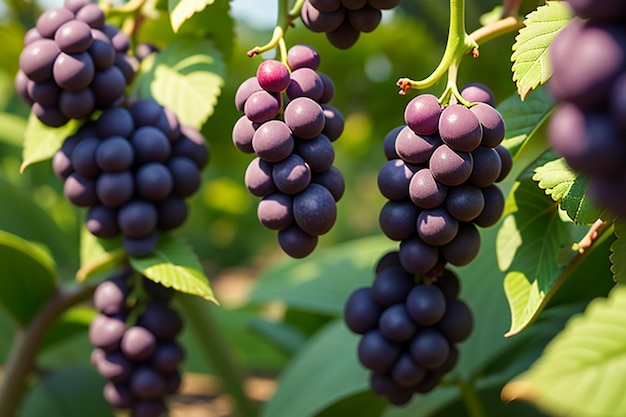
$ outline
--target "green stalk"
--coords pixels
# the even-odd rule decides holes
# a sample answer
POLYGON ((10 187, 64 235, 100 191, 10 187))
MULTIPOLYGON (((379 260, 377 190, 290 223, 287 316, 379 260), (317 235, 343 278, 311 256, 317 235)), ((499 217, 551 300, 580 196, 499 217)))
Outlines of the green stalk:
POLYGON ((479 394, 474 385, 471 381, 459 381, 458 386, 460 390, 462 399, 469 417, 487 417, 487 414, 485 410, 481 400, 479 394))
POLYGON ((207 305, 207 301, 197 296, 178 294, 178 304, 188 318, 187 322, 207 361, 212 364, 223 385, 224 390, 231 395, 235 403, 234 416, 247 417, 255 417, 259 415, 258 406, 244 393, 244 375, 232 355, 224 337, 221 333, 218 325, 211 311, 212 305, 207 305))

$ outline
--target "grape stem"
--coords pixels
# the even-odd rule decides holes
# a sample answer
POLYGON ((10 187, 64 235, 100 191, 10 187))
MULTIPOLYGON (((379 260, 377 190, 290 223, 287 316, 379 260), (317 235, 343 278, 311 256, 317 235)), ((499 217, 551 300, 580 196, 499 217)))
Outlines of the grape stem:
POLYGON ((261 46, 256 46, 247 52, 247 57, 252 57, 256 55, 270 50, 278 46, 282 61, 286 64, 286 46, 284 42, 284 36, 289 27, 293 27, 293 21, 299 17, 304 0, 297 0, 292 9, 289 9, 289 0, 279 0, 278 9, 277 24, 273 32, 272 37, 269 42, 261 46))
POLYGON ((468 413, 469 417, 486 417, 487 414, 481 401, 480 396, 474 385, 472 381, 458 381, 458 384, 463 402, 468 413))
POLYGON ((91 298, 95 289, 95 285, 81 285, 68 288, 57 287, 54 293, 43 306, 32 320, 24 327, 19 328, 13 342, 7 359, 2 380, 0 382, 0 416, 7 417, 13 417, 19 405, 29 377, 36 369, 35 360, 41 345, 47 332, 57 319, 63 312, 76 305, 91 298))

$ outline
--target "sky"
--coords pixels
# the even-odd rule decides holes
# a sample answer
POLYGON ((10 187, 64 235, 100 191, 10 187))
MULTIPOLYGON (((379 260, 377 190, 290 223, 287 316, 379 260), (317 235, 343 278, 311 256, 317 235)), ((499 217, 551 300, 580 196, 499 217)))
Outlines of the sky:
POLYGON ((235 19, 243 21, 257 29, 263 29, 273 27, 276 21, 278 0, 233 0, 231 3, 231 14, 235 19))

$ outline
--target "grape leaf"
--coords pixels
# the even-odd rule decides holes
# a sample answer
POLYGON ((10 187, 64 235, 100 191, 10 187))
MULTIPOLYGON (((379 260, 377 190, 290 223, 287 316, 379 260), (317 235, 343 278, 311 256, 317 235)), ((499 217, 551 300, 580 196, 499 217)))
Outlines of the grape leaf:
POLYGON ((204 8, 204 10, 195 13, 184 22, 180 28, 178 34, 188 34, 197 37, 206 37, 212 40, 222 53, 226 61, 231 57, 234 46, 234 41, 237 37, 235 34, 235 23, 230 13, 230 4, 229 0, 213 0, 209 7, 204 8))
POLYGON ((183 23, 196 13, 202 11, 209 5, 213 4, 215 0, 168 0, 168 6, 171 25, 174 32, 178 32, 183 23))
POLYGON ((21 147, 22 145, 23 135, 27 124, 25 119, 17 115, 5 112, 0 112, 0 125, 3 127, 0 131, 0 142, 13 146, 21 147))
POLYGON ((24 133, 23 161, 19 171, 24 172, 26 168, 34 163, 46 160, 52 158, 67 137, 76 131, 82 122, 74 119, 69 121, 67 124, 58 128, 53 128, 43 124, 31 111, 24 133))
POLYGON ((549 60, 548 50, 549 46, 559 30, 567 24, 571 17, 571 11, 569 6, 559 1, 547 1, 545 5, 539 7, 534 11, 528 14, 524 22, 525 26, 518 33, 511 58, 513 74, 513 79, 516 83, 520 97, 523 100, 531 90, 544 83, 550 78, 552 72, 549 60))
POLYGON ((626 222, 616 222, 614 226, 614 232, 617 239, 616 240, 611 247, 611 253, 610 258, 611 264, 611 271, 613 274, 613 280, 619 284, 626 284, 626 222))
POLYGON ((5 274, 0 281, 0 307, 4 308, 15 321, 21 325, 27 325, 37 313, 44 304, 54 293, 56 274, 56 267, 53 259, 42 247, 18 236, 0 230, 0 263, 5 274))
POLYGON ((504 280, 504 287, 511 311, 511 326, 507 336, 516 334, 523 330, 530 322, 536 318, 556 289, 555 285, 565 265, 573 256, 570 226, 560 218, 557 205, 543 193, 538 192, 537 184, 529 178, 523 178, 515 184, 507 200, 503 221, 497 235, 496 248, 499 268, 507 273, 504 280))
POLYGON ((536 168, 532 179, 538 182, 538 186, 545 191, 547 195, 551 196, 554 201, 558 202, 561 208, 566 211, 569 217, 575 224, 584 225, 588 225, 593 223, 602 216, 603 210, 599 208, 590 202, 586 195, 587 180, 578 173, 570 168, 563 158, 558 158, 536 168))
POLYGON ((142 62, 135 86, 135 92, 139 98, 153 98, 162 105, 170 108, 177 114, 181 122, 195 127, 199 129, 213 112, 224 83, 225 69, 221 53, 214 46, 210 40, 186 36, 181 36, 152 59, 147 59, 142 62))
POLYGON ((120 237, 112 239, 101 239, 96 237, 89 232, 85 226, 81 228, 80 251, 80 267, 76 274, 76 278, 80 283, 99 273, 121 263, 126 257, 126 252, 124 251, 120 237))
POLYGON ((189 246, 182 241, 169 234, 162 234, 157 246, 150 255, 140 258, 130 257, 130 263, 135 270, 150 279, 167 287, 171 287, 180 292, 199 296, 207 300, 217 303, 207 278, 198 259, 189 246))
POLYGON ((563 331, 557 335, 530 369, 503 387, 502 396, 505 400, 525 400, 531 402, 551 415, 582 417, 598 416, 607 417, 616 417, 626 415, 626 403, 623 396, 624 378, 626 366, 626 288, 617 285, 606 298, 598 298, 591 302, 584 313, 570 320, 563 331))

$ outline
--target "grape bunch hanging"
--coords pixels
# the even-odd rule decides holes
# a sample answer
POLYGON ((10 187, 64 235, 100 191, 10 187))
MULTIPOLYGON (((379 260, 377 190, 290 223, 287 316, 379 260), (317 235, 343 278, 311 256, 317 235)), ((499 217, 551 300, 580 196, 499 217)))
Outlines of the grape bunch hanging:
POLYGON ((511 154, 501 144, 505 136, 505 125, 499 113, 495 110, 493 96, 487 88, 477 83, 463 88, 461 95, 471 106, 454 103, 442 107, 437 97, 427 94, 417 96, 406 105, 404 116, 406 124, 393 129, 384 139, 384 152, 388 161, 379 171, 378 188, 387 200, 379 215, 379 224, 384 234, 391 239, 400 242, 399 249, 384 256, 379 260, 373 285, 355 290, 346 301, 344 315, 348 327, 361 336, 357 352, 360 363, 371 371, 370 385, 377 394, 387 397, 392 404, 401 405, 409 401, 415 393, 426 393, 435 388, 446 373, 452 370, 458 358, 457 344, 469 337, 474 324, 470 308, 458 297, 460 286, 457 275, 446 265, 462 266, 472 261, 479 252, 480 236, 477 227, 487 227, 496 223, 504 210, 504 196, 495 183, 505 178, 512 166, 511 154))
POLYGON ((91 322, 89 330, 89 339, 94 348, 91 355, 91 362, 101 376, 107 380, 103 390, 104 399, 116 409, 130 410, 133 417, 157 417, 168 411, 164 399, 177 391, 181 383, 181 375, 178 368, 185 356, 185 352, 176 339, 183 327, 183 322, 177 311, 168 304, 176 290, 167 288, 144 277, 136 277, 130 272, 125 271, 98 284, 93 296, 94 305, 99 313, 91 322))
POLYGON ((136 58, 125 55, 129 48, 129 37, 114 26, 106 23, 104 14, 98 5, 85 0, 66 0, 63 7, 46 10, 37 20, 36 25, 27 32, 24 38, 25 46, 20 55, 19 62, 20 68, 15 79, 16 90, 26 103, 32 106, 32 112, 46 125, 56 127, 64 125, 71 119, 83 119, 88 117, 96 110, 103 110, 119 103, 123 99, 126 86, 133 80, 137 66, 136 58))
POLYGON ((618 0, 567 0, 576 16, 558 33, 550 47, 549 54, 553 73, 547 87, 555 99, 562 103, 551 117, 549 124, 549 136, 552 147, 559 155, 563 156, 570 167, 588 177, 588 192, 592 200, 621 218, 626 217, 626 171, 624 163, 626 155, 626 3, 618 0))
POLYGON ((343 195, 345 185, 342 173, 333 165, 335 154, 332 142, 338 139, 344 129, 344 120, 339 110, 329 104, 334 94, 334 86, 329 77, 317 70, 320 64, 319 54, 309 45, 295 45, 287 51, 287 65, 277 60, 264 60, 258 67, 256 75, 245 80, 236 91, 235 104, 238 110, 244 113, 233 126, 232 137, 234 145, 242 152, 256 155, 245 172, 245 185, 252 194, 263 199, 258 204, 257 214, 259 221, 270 230, 277 230, 279 244, 283 251, 294 258, 301 258, 310 254, 317 245, 319 236, 329 232, 337 217, 336 203, 343 195))

